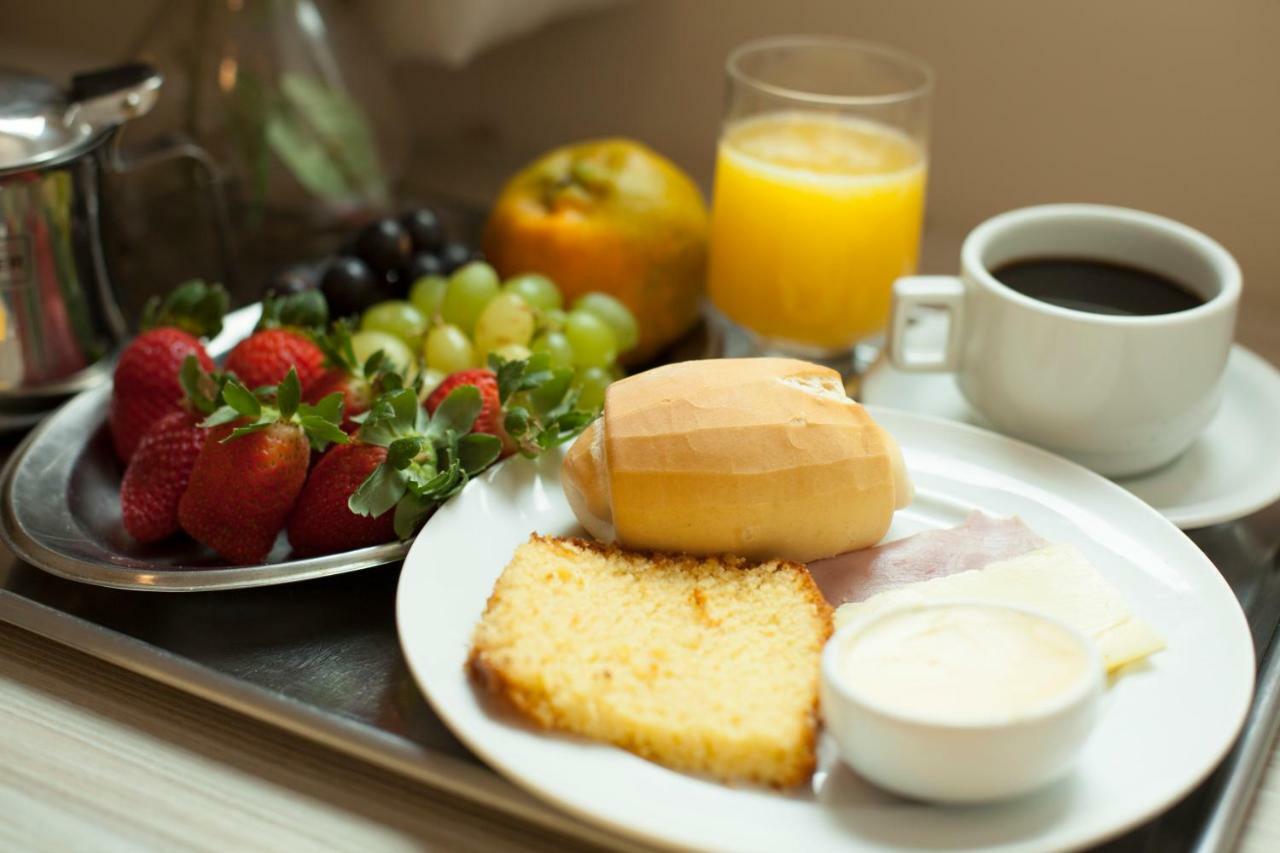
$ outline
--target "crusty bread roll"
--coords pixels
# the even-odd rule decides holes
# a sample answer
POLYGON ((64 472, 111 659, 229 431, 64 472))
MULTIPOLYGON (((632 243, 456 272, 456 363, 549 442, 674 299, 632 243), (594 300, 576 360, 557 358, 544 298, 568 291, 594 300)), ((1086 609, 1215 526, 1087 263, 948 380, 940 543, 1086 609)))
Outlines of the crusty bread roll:
POLYGON ((886 534, 894 511, 910 502, 913 491, 897 443, 845 394, 839 374, 830 368, 791 359, 758 358, 693 361, 668 365, 616 382, 608 388, 603 416, 577 439, 565 458, 562 480, 566 496, 578 519, 594 538, 632 548, 700 554, 730 553, 752 559, 782 558, 805 562, 874 544, 886 534))

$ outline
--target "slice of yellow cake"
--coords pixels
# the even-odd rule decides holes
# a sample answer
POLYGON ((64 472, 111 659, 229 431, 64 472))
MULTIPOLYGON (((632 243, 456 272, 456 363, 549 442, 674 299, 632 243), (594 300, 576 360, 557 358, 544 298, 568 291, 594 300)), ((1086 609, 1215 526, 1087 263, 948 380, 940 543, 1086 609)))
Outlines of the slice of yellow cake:
POLYGON ((536 536, 520 546, 498 580, 474 636, 469 665, 477 681, 541 726, 608 742, 666 766, 721 779, 783 787, 802 783, 814 771, 820 652, 832 629, 831 611, 802 564, 780 561, 753 563, 739 559, 636 554, 582 540, 536 536))

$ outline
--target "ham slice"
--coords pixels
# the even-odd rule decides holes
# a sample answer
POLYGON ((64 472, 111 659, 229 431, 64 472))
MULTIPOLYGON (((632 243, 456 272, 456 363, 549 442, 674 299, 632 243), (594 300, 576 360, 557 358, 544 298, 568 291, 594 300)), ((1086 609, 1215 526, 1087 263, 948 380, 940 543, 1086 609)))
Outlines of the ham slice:
POLYGON ((808 565, 811 574, 827 601, 835 608, 844 603, 861 601, 883 591, 930 579, 982 568, 990 563, 1015 557, 1045 547, 1048 543, 1029 528, 1018 517, 998 518, 975 511, 960 525, 954 528, 926 531, 885 544, 815 561, 808 565))

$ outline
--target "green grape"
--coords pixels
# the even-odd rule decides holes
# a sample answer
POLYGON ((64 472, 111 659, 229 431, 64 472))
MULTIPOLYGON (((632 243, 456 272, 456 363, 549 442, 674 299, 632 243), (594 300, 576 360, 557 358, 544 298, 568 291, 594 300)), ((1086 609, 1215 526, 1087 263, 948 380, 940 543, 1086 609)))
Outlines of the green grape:
POLYGON ((544 275, 533 273, 525 273, 508 279, 503 286, 503 292, 514 293, 520 296, 533 308, 542 310, 559 309, 563 306, 562 296, 553 281, 544 275))
POLYGON ((442 371, 434 368, 425 368, 420 375, 422 380, 418 395, 420 400, 425 400, 440 384, 447 375, 442 371))
POLYGON ((367 309, 361 317, 360 330, 385 332, 399 338, 413 349, 420 347, 428 325, 427 318, 407 300, 391 300, 378 303, 367 309))
POLYGON ((557 308, 552 308, 539 311, 539 328, 544 330, 559 331, 563 329, 568 314, 563 309, 557 308))
POLYGON ((512 293, 502 293, 492 299, 484 309, 475 324, 474 340, 477 348, 485 353, 509 344, 528 345, 534 331, 534 311, 519 295, 512 293))
POLYGON ((564 328, 564 333, 573 351, 574 365, 581 367, 605 367, 615 360, 617 352, 616 338, 610 326, 594 314, 586 311, 574 310, 567 315, 564 328))
POLYGON ((573 349, 564 333, 557 331, 549 331, 540 335, 533 341, 531 348, 534 353, 544 352, 548 354, 551 368, 565 368, 573 366, 573 349))
POLYGON ((428 320, 432 319, 440 312, 448 282, 447 278, 437 275, 428 275, 418 279, 413 283, 409 295, 409 300, 428 320))
POLYGON ((507 361, 527 360, 531 354, 530 348, 520 344, 506 344, 491 351, 491 353, 507 361))
POLYGON ((440 371, 446 375, 473 367, 474 351, 471 341, 463 331, 454 325, 443 324, 433 328, 427 336, 424 353, 427 367, 440 371))
POLYGON ((351 338, 352 348, 358 364, 364 364, 375 351, 382 350, 387 361, 394 365, 407 381, 416 371, 416 360, 413 350, 400 338, 382 331, 362 330, 352 333, 351 338))
POLYGON ((608 294, 600 292, 593 292, 582 295, 574 304, 573 309, 590 312, 609 325, 615 336, 619 352, 624 352, 634 347, 638 341, 639 333, 637 321, 628 308, 619 300, 608 294))
POLYGON ((482 260, 465 264, 450 276, 441 307, 441 315, 445 322, 456 326, 468 335, 472 333, 478 319, 488 304, 499 292, 499 279, 493 268, 482 260))
POLYGON ((608 371, 600 367, 588 367, 577 371, 574 382, 580 392, 575 408, 585 411, 595 411, 604 405, 605 390, 612 381, 608 371))

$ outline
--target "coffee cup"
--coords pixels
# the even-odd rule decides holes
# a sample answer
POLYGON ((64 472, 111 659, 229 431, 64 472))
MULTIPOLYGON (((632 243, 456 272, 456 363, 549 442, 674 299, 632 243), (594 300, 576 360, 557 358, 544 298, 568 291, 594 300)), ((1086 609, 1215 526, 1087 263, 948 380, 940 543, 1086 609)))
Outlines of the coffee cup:
POLYGON ((1231 349, 1242 278, 1236 261, 1220 244, 1192 228, 1161 216, 1118 207, 1078 204, 1058 204, 1025 208, 998 215, 975 228, 962 244, 959 276, 911 276, 895 282, 888 340, 889 361, 900 371, 954 371, 959 389, 978 413, 999 431, 1035 443, 1113 478, 1139 474, 1169 463, 1188 447, 1211 420, 1220 400, 1222 375, 1231 349), (1070 300, 1073 281, 1094 292, 1091 298, 1128 297, 1123 271, 1178 285, 1187 305, 1162 313, 1132 313, 1070 300), (938 350, 923 352, 908 345, 907 325, 925 307, 949 314, 945 344, 938 350), (1056 298, 1001 281, 1002 270, 1029 269, 1036 262, 1052 265, 1056 298), (1072 279, 1072 268, 1121 269, 1114 280, 1072 279))

